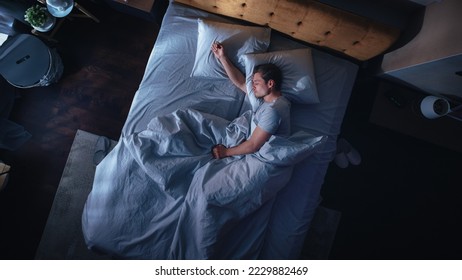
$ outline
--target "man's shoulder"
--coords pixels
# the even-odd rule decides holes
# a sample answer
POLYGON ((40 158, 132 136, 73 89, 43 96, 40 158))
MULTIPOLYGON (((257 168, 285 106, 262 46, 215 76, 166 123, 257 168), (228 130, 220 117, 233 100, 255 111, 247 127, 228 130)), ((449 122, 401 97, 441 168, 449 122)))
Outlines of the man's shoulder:
POLYGON ((291 103, 286 97, 282 96, 281 95, 274 103, 273 101, 272 107, 276 110, 286 110, 290 109, 291 105, 291 103))
POLYGON ((281 103, 285 103, 283 104, 290 106, 291 104, 290 100, 286 97, 283 95, 280 97, 279 97, 277 101, 281 103))

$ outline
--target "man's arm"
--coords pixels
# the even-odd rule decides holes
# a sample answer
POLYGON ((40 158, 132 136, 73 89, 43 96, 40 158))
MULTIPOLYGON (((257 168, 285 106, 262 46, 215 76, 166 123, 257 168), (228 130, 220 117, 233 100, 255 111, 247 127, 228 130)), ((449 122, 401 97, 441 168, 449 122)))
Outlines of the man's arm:
POLYGON ((214 158, 219 159, 230 156, 248 154, 253 153, 259 150, 263 145, 271 136, 271 134, 265 131, 257 126, 249 139, 234 147, 228 148, 222 145, 218 145, 214 147, 212 151, 214 158))
POLYGON ((229 59, 225 54, 223 45, 219 44, 221 43, 213 43, 211 49, 217 59, 220 61, 224 68, 229 78, 234 85, 240 89, 245 93, 247 93, 246 82, 245 76, 241 73, 239 69, 235 67, 235 66, 229 59))

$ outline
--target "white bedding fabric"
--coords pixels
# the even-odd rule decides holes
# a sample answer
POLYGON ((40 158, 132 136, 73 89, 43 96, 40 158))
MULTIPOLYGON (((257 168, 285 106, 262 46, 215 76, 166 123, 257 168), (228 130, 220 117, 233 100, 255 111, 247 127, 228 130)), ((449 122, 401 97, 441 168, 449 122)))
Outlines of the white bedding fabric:
MULTIPOLYGON (((298 258, 313 215, 320 201, 320 191, 327 168, 335 153, 335 144, 357 70, 354 64, 313 49, 313 56, 320 103, 308 105, 292 104, 292 132, 303 131, 311 134, 329 136, 317 139, 317 152, 295 165, 277 164, 273 155, 264 153, 219 161, 211 159, 210 144, 224 137, 229 145, 239 137, 223 135, 223 129, 210 130, 211 126, 222 128, 249 109, 248 99, 227 80, 210 80, 190 77, 193 64, 197 38, 197 17, 225 20, 219 17, 171 2, 166 14, 142 81, 136 94, 119 143, 97 168, 94 184, 82 217, 84 232, 89 247, 111 253, 122 258, 162 259, 171 258, 240 258, 285 259, 298 258), (243 169, 256 181, 247 182, 244 189, 234 174, 243 169), (236 191, 235 196, 224 196, 227 200, 219 199, 220 211, 213 198, 222 194, 236 191), (185 122, 196 128, 183 130, 185 122), (178 125, 183 127, 177 131, 170 129, 178 125), (254 176, 255 172, 264 172, 264 176, 254 176), (217 177, 217 173, 227 174, 217 177), (196 139, 191 142, 184 139, 196 139)), ((270 50, 291 49, 300 48, 301 45, 273 33, 270 50)), ((233 122, 232 127, 240 129, 228 131, 244 136, 243 126, 233 122)), ((295 134, 292 142, 300 143, 301 139, 313 141, 310 137, 295 134)), ((301 145, 314 144, 310 142, 301 145)))
POLYGON ((99 165, 92 191, 87 199, 82 220, 85 238, 88 246, 125 258, 160 259, 202 259, 219 258, 224 253, 220 236, 227 233, 229 227, 243 219, 274 197, 290 178, 294 162, 300 161, 325 143, 326 137, 315 137, 301 132, 288 139, 274 136, 255 154, 217 160, 212 158, 210 148, 218 142, 233 147, 248 137, 251 115, 250 111, 231 122, 216 116, 192 110, 178 110, 170 114, 154 118, 145 130, 125 137, 99 165))

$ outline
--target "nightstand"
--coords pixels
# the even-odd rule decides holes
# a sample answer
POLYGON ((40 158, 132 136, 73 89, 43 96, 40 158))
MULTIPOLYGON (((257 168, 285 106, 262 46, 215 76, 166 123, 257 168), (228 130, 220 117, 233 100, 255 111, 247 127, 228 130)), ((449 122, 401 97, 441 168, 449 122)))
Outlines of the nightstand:
MULTIPOLYGON (((48 34, 46 32, 44 33, 38 31, 34 29, 31 30, 31 33, 35 35, 45 39, 51 42, 58 42, 53 38, 56 33, 57 33, 64 21, 64 20, 68 19, 79 18, 88 18, 93 20, 94 22, 99 23, 99 19, 91 13, 76 2, 74 0, 74 6, 72 10, 71 10, 69 14, 63 17, 59 18, 57 23, 48 34)), ((38 0, 36 1, 42 4, 42 5, 46 6, 46 0, 38 0)))
POLYGON ((420 139, 460 152, 462 152, 462 122, 447 116, 442 117, 435 119, 428 119, 424 117, 420 111, 420 101, 427 95, 419 91, 411 89, 407 87, 401 86, 392 82, 383 81, 380 82, 369 120, 370 122, 390 129, 420 139))
POLYGON ((116 10, 125 13, 147 20, 152 21, 156 21, 159 25, 161 22, 164 14, 169 2, 168 0, 105 0, 109 5, 116 10))

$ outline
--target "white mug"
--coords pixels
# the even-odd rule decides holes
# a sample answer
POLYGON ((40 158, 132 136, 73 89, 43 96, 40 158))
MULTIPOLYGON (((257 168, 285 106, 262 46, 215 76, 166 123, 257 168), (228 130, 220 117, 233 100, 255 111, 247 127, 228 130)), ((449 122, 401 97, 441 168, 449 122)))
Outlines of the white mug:
POLYGON ((450 112, 450 105, 448 101, 446 99, 434 96, 426 96, 421 102, 420 106, 422 114, 427 118, 432 119, 433 119, 444 116, 450 112))

